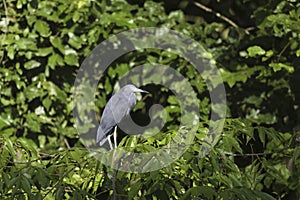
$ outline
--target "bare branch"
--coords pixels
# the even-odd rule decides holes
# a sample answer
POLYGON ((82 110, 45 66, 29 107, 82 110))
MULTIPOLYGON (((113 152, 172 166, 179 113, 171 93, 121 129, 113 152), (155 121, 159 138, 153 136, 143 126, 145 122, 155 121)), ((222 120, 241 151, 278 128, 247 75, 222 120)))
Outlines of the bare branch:
POLYGON ((202 4, 198 2, 194 2, 195 5, 199 8, 207 12, 212 13, 217 17, 221 19, 226 22, 232 26, 237 29, 243 29, 246 34, 250 34, 248 30, 246 29, 244 29, 240 27, 234 22, 225 16, 217 12, 216 12, 210 8, 209 8, 202 4))

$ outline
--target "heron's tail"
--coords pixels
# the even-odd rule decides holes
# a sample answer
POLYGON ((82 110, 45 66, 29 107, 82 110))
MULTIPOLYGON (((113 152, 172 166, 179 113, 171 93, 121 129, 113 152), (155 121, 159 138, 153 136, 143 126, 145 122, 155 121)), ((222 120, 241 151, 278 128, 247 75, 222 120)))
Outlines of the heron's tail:
POLYGON ((104 138, 101 140, 100 139, 99 146, 103 146, 107 141, 108 139, 106 137, 104 138))
POLYGON ((107 137, 106 139, 105 134, 102 129, 100 125, 97 131, 96 142, 98 145, 98 142, 100 146, 104 146, 102 145, 107 141, 107 137))

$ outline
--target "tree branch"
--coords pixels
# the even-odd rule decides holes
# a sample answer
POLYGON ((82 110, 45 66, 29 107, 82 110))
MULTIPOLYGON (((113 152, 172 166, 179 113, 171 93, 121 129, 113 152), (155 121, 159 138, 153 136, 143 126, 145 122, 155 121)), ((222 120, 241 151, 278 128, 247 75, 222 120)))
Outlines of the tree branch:
POLYGON ((244 32, 248 35, 250 34, 248 30, 246 29, 244 29, 240 27, 234 22, 225 16, 217 12, 216 12, 210 8, 209 8, 202 4, 198 2, 194 2, 195 5, 199 8, 207 12, 212 13, 217 17, 222 20, 226 22, 235 28, 238 29, 244 30, 244 32))

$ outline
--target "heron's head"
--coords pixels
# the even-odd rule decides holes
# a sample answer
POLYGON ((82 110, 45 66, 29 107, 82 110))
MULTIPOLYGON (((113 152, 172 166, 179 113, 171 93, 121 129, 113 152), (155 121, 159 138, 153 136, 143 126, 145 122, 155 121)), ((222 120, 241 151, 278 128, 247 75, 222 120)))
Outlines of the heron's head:
POLYGON ((135 86, 131 84, 125 86, 121 89, 128 92, 134 92, 132 93, 136 92, 147 93, 150 93, 146 91, 138 88, 135 86))

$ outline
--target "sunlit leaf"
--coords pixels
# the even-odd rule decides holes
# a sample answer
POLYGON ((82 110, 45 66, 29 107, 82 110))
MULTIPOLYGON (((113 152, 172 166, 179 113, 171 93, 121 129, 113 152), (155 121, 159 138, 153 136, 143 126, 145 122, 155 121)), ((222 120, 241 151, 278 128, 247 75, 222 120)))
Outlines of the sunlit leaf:
POLYGON ((247 49, 248 54, 250 57, 254 57, 258 55, 260 56, 265 54, 266 52, 264 49, 259 46, 252 46, 248 48, 247 49))
POLYGON ((45 21, 37 20, 36 22, 35 20, 34 28, 38 31, 41 36, 46 37, 50 36, 51 35, 51 31, 49 26, 45 21))

